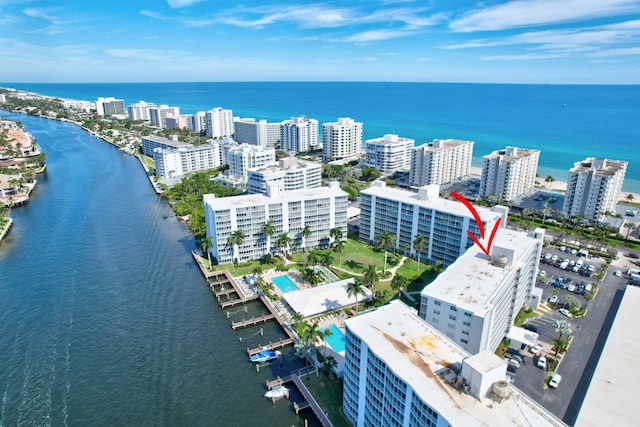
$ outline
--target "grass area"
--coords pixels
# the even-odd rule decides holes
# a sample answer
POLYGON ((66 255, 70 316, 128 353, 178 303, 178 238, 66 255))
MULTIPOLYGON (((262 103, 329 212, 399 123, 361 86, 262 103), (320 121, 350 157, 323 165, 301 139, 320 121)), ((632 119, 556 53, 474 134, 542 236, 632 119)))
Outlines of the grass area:
MULTIPOLYGON (((368 265, 373 264, 381 271, 384 267, 384 251, 378 251, 368 245, 353 239, 348 239, 345 247, 342 253, 342 268, 357 273, 363 273, 368 265)), ((337 264, 338 258, 336 255, 335 264, 337 264)))
POLYGON ((533 309, 532 309, 528 307, 522 307, 519 312, 515 319, 514 324, 514 325, 519 327, 520 326, 525 323, 528 318, 534 317, 537 315, 536 314, 533 309))
POLYGON ((141 160, 147 167, 148 168, 152 170, 155 170, 155 163, 153 159, 153 158, 140 154, 138 156, 141 160))
POLYGON ((342 426, 347 427, 351 425, 344 417, 342 413, 342 398, 343 394, 342 383, 340 380, 330 378, 320 372, 320 377, 316 378, 315 374, 310 374, 302 377, 302 381, 307 387, 321 407, 326 413, 333 425, 337 427, 342 426))

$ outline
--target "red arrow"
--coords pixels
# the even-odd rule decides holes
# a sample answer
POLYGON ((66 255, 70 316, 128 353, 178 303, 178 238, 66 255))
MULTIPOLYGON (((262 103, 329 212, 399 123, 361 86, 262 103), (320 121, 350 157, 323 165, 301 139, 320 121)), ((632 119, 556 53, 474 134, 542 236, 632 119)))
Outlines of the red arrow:
MULTIPOLYGON (((456 192, 451 192, 451 195, 463 203, 472 214, 477 224, 480 231, 481 239, 485 238, 484 227, 479 214, 473 205, 462 196, 456 192)), ((486 248, 482 245, 477 237, 469 230, 466 231, 471 238, 480 248, 487 256, 489 256, 493 240, 501 222, 502 218, 498 218, 493 228, 489 237, 488 243, 486 248)))

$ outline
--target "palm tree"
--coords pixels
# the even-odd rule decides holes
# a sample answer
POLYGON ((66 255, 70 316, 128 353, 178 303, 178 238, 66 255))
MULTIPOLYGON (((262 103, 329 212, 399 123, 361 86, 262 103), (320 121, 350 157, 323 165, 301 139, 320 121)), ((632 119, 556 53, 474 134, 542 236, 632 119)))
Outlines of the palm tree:
POLYGON ((400 296, 401 291, 406 288, 406 287, 408 283, 408 279, 400 275, 396 274, 393 278, 391 282, 391 288, 396 291, 398 291, 398 296, 400 296))
POLYGON ((378 235, 378 243, 379 247, 383 248, 385 252, 384 261, 384 272, 386 275, 387 267, 387 249, 392 246, 396 247, 395 246, 396 239, 396 235, 386 230, 378 235))
POLYGON ((331 228, 329 232, 330 236, 333 240, 334 242, 339 241, 341 240, 343 236, 343 232, 341 228, 339 227, 334 227, 336 228, 331 228))
POLYGON ((278 236, 277 241, 277 246, 281 248, 282 248, 283 254, 286 259, 287 254, 287 250, 289 246, 291 243, 291 239, 288 234, 288 232, 284 232, 278 236))
POLYGON ((347 283, 347 295, 350 297, 355 296, 356 300, 356 314, 358 311, 358 295, 365 295, 366 293, 362 287, 358 280, 354 280, 353 282, 347 283))
POLYGON ((319 273, 314 269, 312 268, 305 268, 302 272, 302 277, 304 281, 308 283, 313 287, 315 287, 321 280, 319 273))
POLYGON ((246 236, 242 229, 238 229, 233 231, 229 237, 228 236, 227 245, 233 247, 232 263, 235 263, 237 261, 239 256, 238 251, 238 246, 242 245, 246 236))
POLYGON ((209 266, 209 270, 212 267, 210 249, 212 249, 214 245, 213 237, 207 236, 201 239, 201 244, 202 250, 206 252, 208 258, 209 266))
POLYGON ((630 193, 625 197, 627 201, 632 202, 634 199, 634 195, 631 193, 630 193))
POLYGON ((308 253, 307 258, 307 263, 306 261, 307 266, 316 265, 319 261, 320 255, 318 251, 314 250, 308 253))
POLYGON ((369 264, 365 270, 362 280, 363 280, 363 284, 368 285, 371 287, 372 292, 373 292, 375 283, 379 280, 379 277, 377 271, 376 266, 372 264, 369 264))
POLYGON ((267 220, 262 226, 261 228, 263 233, 267 238, 267 249, 268 253, 271 253, 271 236, 275 233, 276 229, 274 225, 272 220, 267 220))
POLYGON ((336 251, 339 253, 339 268, 341 268, 341 254, 345 247, 346 247, 346 243, 342 240, 338 240, 335 244, 334 249, 336 251))
POLYGON ((623 224, 623 227, 627 229, 625 240, 626 242, 628 239, 628 237, 631 231, 636 228, 636 224, 631 222, 627 222, 623 224))
POLYGON ((297 325, 298 325, 302 322, 304 318, 301 312, 295 312, 292 316, 292 326, 294 330, 297 329, 297 325))
POLYGON ((328 250, 320 253, 320 263, 322 266, 329 267, 333 262, 333 254, 328 250))
POLYGON ((556 341, 558 345, 555 346, 555 353, 554 358, 557 364, 557 358, 558 352, 562 350, 563 346, 562 344, 566 344, 566 338, 563 342, 563 335, 569 335, 573 332, 571 326, 566 320, 556 320, 554 324, 554 328, 555 332, 559 334, 557 338, 554 340, 554 344, 556 341))
POLYGON ((427 243, 425 237, 422 235, 418 235, 413 239, 413 244, 415 249, 418 253, 418 258, 417 271, 419 270, 421 253, 424 249, 427 243))
POLYGON ((303 236, 303 247, 306 251, 306 239, 311 236, 312 232, 312 231, 311 227, 307 224, 306 223, 301 232, 302 238, 303 236))
POLYGON ((545 178, 545 182, 549 183, 554 181, 556 180, 552 177, 554 176, 549 175, 545 178))

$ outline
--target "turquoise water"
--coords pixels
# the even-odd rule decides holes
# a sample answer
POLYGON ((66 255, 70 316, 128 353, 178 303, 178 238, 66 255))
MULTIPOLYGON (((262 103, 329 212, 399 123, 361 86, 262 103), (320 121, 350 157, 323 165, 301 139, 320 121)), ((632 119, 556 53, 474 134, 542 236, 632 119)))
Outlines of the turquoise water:
POLYGON ((538 174, 543 177, 550 175, 557 180, 566 181, 572 165, 588 156, 630 161, 623 188, 627 191, 640 192, 640 155, 636 147, 640 137, 640 85, 523 85, 434 83, 282 82, 249 82, 244 83, 162 83, 72 84, 0 83, 0 86, 8 86, 58 97, 93 100, 100 96, 111 96, 124 99, 126 104, 142 100, 179 106, 184 114, 219 106, 232 109, 235 116, 262 118, 273 121, 282 121, 292 116, 305 115, 323 122, 334 121, 339 117, 351 117, 364 123, 363 130, 364 140, 392 133, 415 139, 418 145, 440 137, 475 140, 473 165, 480 166, 482 156, 508 145, 541 150, 538 174))
POLYGON ((330 324, 328 328, 324 329, 331 331, 331 335, 325 337, 325 340, 329 345, 336 353, 340 353, 345 351, 345 336, 341 329, 340 329, 334 324, 330 324))
POLYGON ((278 288, 281 292, 285 293, 293 291, 299 290, 298 286, 286 275, 282 275, 280 276, 272 277, 271 280, 278 288))

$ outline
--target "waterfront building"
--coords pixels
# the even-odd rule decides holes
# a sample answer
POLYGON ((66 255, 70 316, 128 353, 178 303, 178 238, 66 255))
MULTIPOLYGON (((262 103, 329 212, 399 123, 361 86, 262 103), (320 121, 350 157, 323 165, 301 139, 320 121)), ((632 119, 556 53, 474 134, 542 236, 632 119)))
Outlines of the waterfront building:
POLYGON ((177 116, 167 116, 165 119, 165 124, 167 129, 187 129, 189 126, 189 115, 181 115, 177 116))
POLYGON ((291 241, 291 246, 285 250, 298 249, 311 249, 319 246, 327 247, 331 241, 330 230, 334 228, 341 228, 345 236, 347 229, 347 193, 341 190, 338 182, 330 182, 327 187, 288 191, 280 191, 277 186, 267 185, 267 194, 253 194, 221 198, 217 198, 212 194, 204 195, 204 201, 207 236, 212 238, 214 243, 211 253, 219 263, 229 263, 235 260, 242 262, 260 258, 265 255, 282 250, 276 246, 276 238, 286 232, 291 241), (241 244, 230 244, 229 237, 238 230, 242 230, 244 237, 241 244), (270 236, 264 234, 263 225, 270 220, 275 228, 274 234, 270 236), (310 237, 304 238, 302 232, 306 225, 311 231, 310 237))
POLYGON ((150 157, 154 157, 154 151, 156 148, 169 149, 176 149, 182 147, 190 147, 191 144, 184 142, 178 140, 177 136, 173 135, 169 138, 164 137, 155 135, 149 135, 147 136, 142 136, 141 140, 141 144, 142 154, 150 157))
POLYGON ((96 111, 98 115, 103 116, 110 116, 123 115, 127 113, 124 106, 124 100, 118 99, 111 97, 103 98, 105 97, 99 97, 95 102, 96 111))
POLYGON ((189 115, 188 127, 193 131, 199 133, 206 132, 206 115, 204 111, 200 111, 196 113, 189 115))
POLYGON ((509 201, 526 193, 534 187, 538 164, 540 150, 526 149, 508 146, 503 150, 497 150, 483 157, 483 164, 479 190, 479 196, 483 198, 490 196, 494 196, 499 200, 509 201))
POLYGON ((293 117, 288 120, 282 122, 280 128, 281 135, 280 137, 282 150, 295 153, 306 152, 320 148, 318 140, 318 121, 314 119, 310 119, 303 116, 298 117, 293 117))
POLYGON ((244 143, 254 145, 274 147, 278 146, 280 141, 280 123, 269 123, 265 119, 257 121, 253 118, 242 118, 236 117, 234 120, 234 130, 235 128, 234 139, 240 144, 244 143))
POLYGON ((572 217, 580 216, 596 222, 603 221, 608 212, 615 212, 616 206, 623 183, 628 162, 624 161, 590 157, 582 161, 575 163, 569 174, 563 208, 563 213, 572 217))
POLYGON ((357 122, 350 118, 338 118, 337 122, 323 123, 323 155, 326 160, 340 160, 359 156, 362 148, 362 139, 363 125, 361 122, 357 122))
MULTIPOLYGON (((95 103, 89 101, 83 100, 63 99, 62 102, 63 107, 74 110, 87 113, 95 108, 95 103)), ((2 102, 0 98, 0 103, 2 102)))
POLYGON ((205 112, 205 123, 206 135, 209 137, 218 139, 226 137, 232 137, 234 132, 233 114, 232 110, 226 109, 222 109, 220 106, 205 112))
POLYGON ((414 186, 422 186, 432 184, 448 184, 461 179, 469 175, 472 158, 474 141, 448 139, 444 140, 436 139, 433 142, 424 144, 412 149, 412 155, 410 175, 410 184, 414 186))
POLYGON ((240 144, 230 147, 227 155, 227 159, 229 167, 228 174, 233 176, 242 177, 246 184, 249 169, 264 166, 275 161, 275 149, 272 147, 268 147, 245 144, 240 144))
POLYGON ((540 255, 544 240, 544 229, 537 229, 533 232, 523 232, 501 228, 495 235, 490 255, 486 255, 477 245, 472 246, 421 292, 420 315, 425 321, 471 354, 475 354, 482 351, 495 351, 503 339, 507 336, 520 309, 525 306, 536 306, 534 292, 540 255))
POLYGON ((167 128, 166 121, 166 117, 178 117, 180 114, 180 107, 172 107, 163 104, 163 105, 151 107, 148 108, 149 114, 149 119, 150 123, 157 126, 162 129, 167 128))
POLYGON ((461 426, 566 426, 563 422, 505 380, 507 362, 487 350, 472 356, 418 317, 415 311, 399 300, 395 300, 373 311, 346 320, 343 401, 343 410, 348 421, 357 427, 398 426, 430 426, 434 427, 461 426))
POLYGON ((394 134, 388 134, 380 138, 376 138, 365 141, 365 152, 366 150, 365 165, 373 167, 388 175, 398 171, 409 170, 411 165, 411 151, 416 140, 408 138, 400 137, 394 134))
MULTIPOLYGON (((440 262, 447 266, 456 260, 474 243, 468 234, 468 230, 476 236, 480 236, 479 228, 471 212, 461 202, 440 198, 438 184, 421 187, 417 193, 406 190, 387 187, 384 181, 375 181, 371 187, 361 191, 361 206, 359 239, 365 243, 377 244, 380 234, 385 231, 392 233, 397 237, 393 247, 417 259, 419 255, 421 261, 440 262), (418 254, 414 246, 414 240, 419 234, 425 238, 425 248, 418 254)), ((500 217, 503 228, 506 223, 508 209, 500 206, 491 209, 483 207, 475 207, 485 230, 490 230, 500 217)))
POLYGON ((139 120, 148 121, 150 120, 149 113, 149 108, 157 108, 157 105, 153 103, 148 103, 142 100, 139 101, 139 102, 128 105, 128 115, 131 120, 139 120))
POLYGON ((294 157, 290 157, 281 159, 277 162, 258 167, 248 169, 248 184, 247 189, 250 194, 265 193, 268 184, 279 186, 282 191, 288 191, 309 188, 316 188, 321 186, 322 165, 318 163, 301 160, 294 157))
POLYGON ((206 145, 196 146, 183 146, 171 149, 155 148, 153 155, 155 166, 155 174, 162 178, 178 178, 188 173, 208 169, 217 168, 221 166, 220 155, 220 147, 218 143, 211 143, 206 145))

